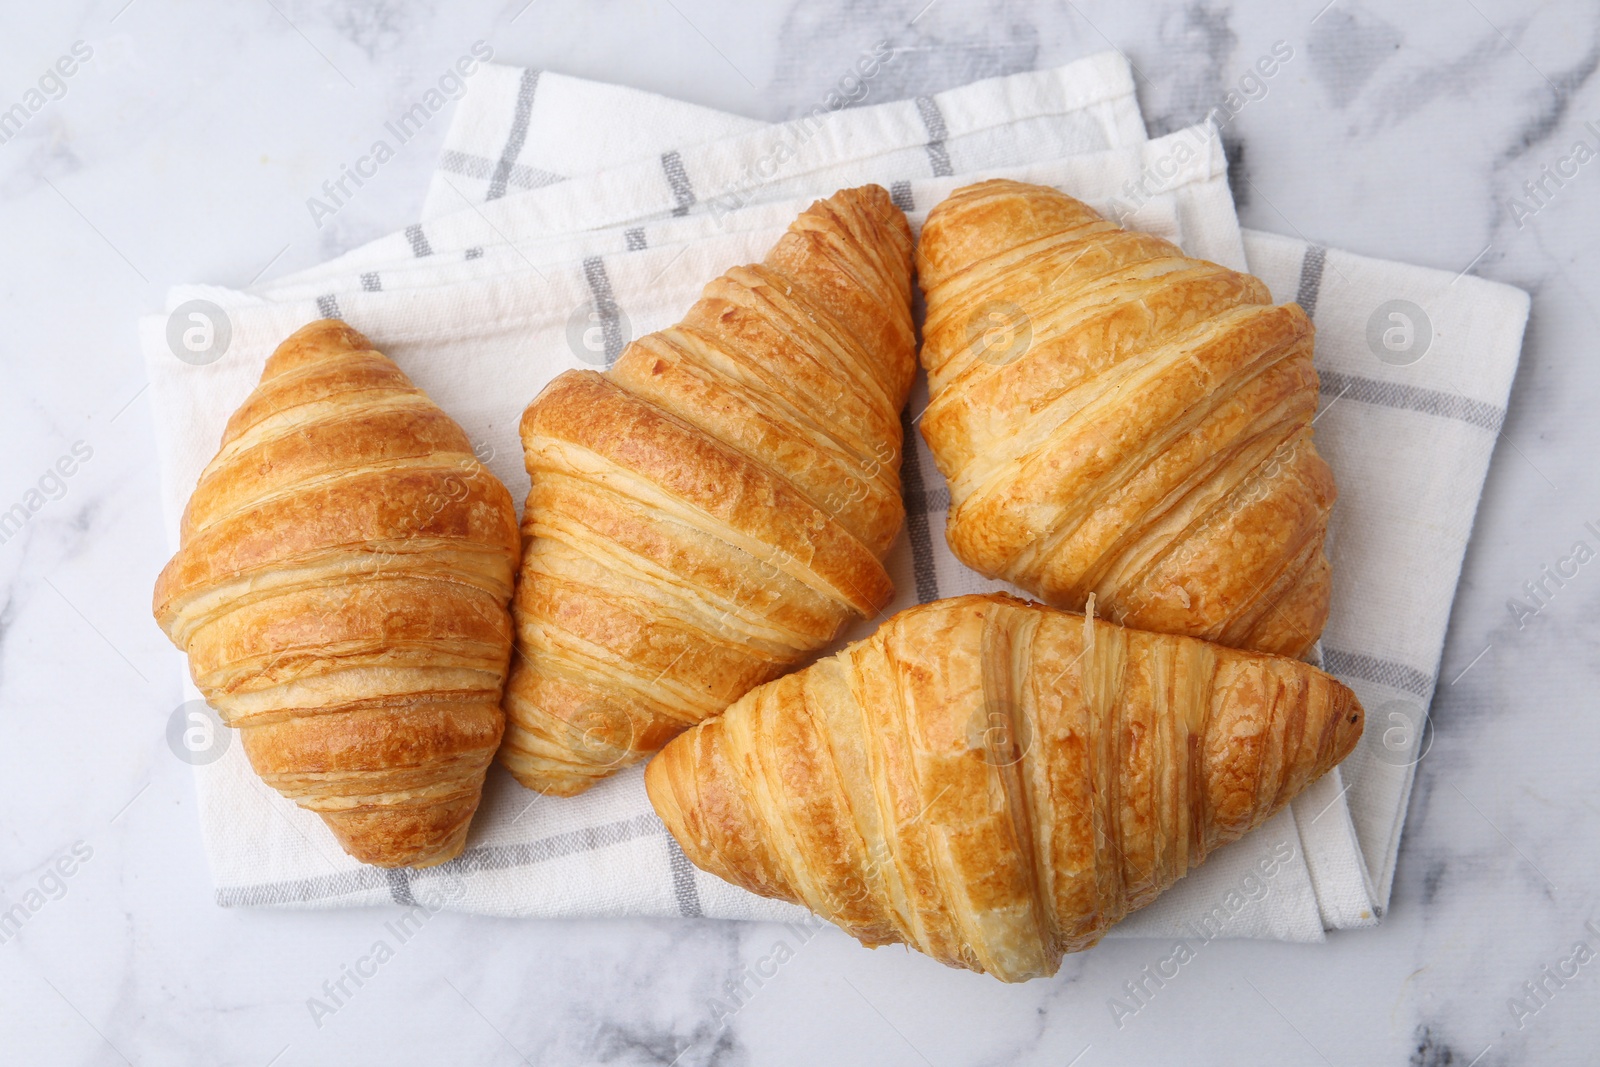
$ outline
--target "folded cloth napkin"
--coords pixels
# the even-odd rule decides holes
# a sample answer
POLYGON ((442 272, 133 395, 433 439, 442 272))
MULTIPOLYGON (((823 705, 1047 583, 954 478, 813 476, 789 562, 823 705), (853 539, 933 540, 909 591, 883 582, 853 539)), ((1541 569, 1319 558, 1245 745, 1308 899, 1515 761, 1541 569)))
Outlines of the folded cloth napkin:
MULTIPOLYGON (((384 289, 408 284, 414 271, 422 284, 488 276, 525 266, 524 244, 582 232, 587 240, 578 257, 639 248, 638 222, 675 217, 692 221, 688 235, 727 228, 730 214, 751 203, 821 195, 892 175, 911 177, 967 174, 1092 152, 1146 140, 1127 64, 1109 52, 1052 70, 980 82, 929 97, 813 115, 775 126, 740 120, 746 128, 715 140, 688 144, 641 159, 626 158, 578 183, 545 181, 538 196, 508 195, 529 190, 452 173, 449 166, 484 152, 462 138, 490 135, 506 174, 520 173, 517 151, 553 166, 557 159, 534 134, 547 130, 572 149, 574 162, 595 159, 610 145, 657 144, 676 127, 666 117, 677 104, 656 96, 539 72, 487 67, 457 112, 438 172, 429 204, 447 212, 257 291, 279 298, 321 281, 360 279, 377 270, 384 289), (502 116, 480 102, 516 88, 510 112, 502 116), (564 101, 582 112, 558 121, 548 111, 564 101), (618 136, 616 124, 597 109, 608 102, 630 136, 618 136), (551 105, 540 85, 557 88, 551 105), (618 102, 640 96, 637 108, 618 102)), ((708 111, 688 105, 676 130, 689 139, 703 135, 708 111)))
MULTIPOLYGON (((849 122, 850 136, 827 137, 801 123, 775 128, 634 91, 496 67, 461 102, 421 226, 247 295, 200 288, 174 291, 169 309, 199 298, 224 307, 233 335, 227 358, 201 367, 172 358, 165 319, 146 322, 142 332, 161 429, 166 511, 172 525, 230 410, 248 390, 275 341, 314 314, 342 314, 370 334, 479 439, 516 496, 525 483, 514 426, 522 403, 561 368, 612 360, 621 340, 675 321, 703 281, 736 262, 757 258, 809 195, 867 179, 887 184, 915 221, 956 184, 1004 172, 1061 186, 1138 226, 1174 238, 1195 254, 1256 270, 1282 299, 1296 298, 1317 315, 1328 407, 1317 432, 1345 494, 1335 518, 1336 599, 1326 664, 1359 690, 1375 723, 1342 783, 1332 776, 1247 840, 1227 849, 1116 933, 1320 940, 1323 929, 1371 923, 1388 890, 1410 776, 1459 564, 1518 350, 1527 298, 1497 285, 1325 252, 1269 235, 1237 236, 1213 134, 1192 130, 1144 145, 1125 64, 1107 56, 1055 71, 994 80, 918 101, 824 114, 824 126, 849 122), (752 167, 804 135, 805 165, 822 185, 751 181, 752 167), (567 342, 572 313, 586 309, 607 325, 601 352, 567 342), (1385 613, 1390 626, 1351 625, 1359 606, 1404 591, 1409 611, 1385 613), (1400 323, 1378 315, 1399 298, 1427 311, 1400 323), (1026 166, 1025 154, 1097 150, 1094 155, 1026 166), (722 202, 679 196, 687 175, 722 202), (1366 318, 1383 323, 1378 349, 1366 344, 1366 318), (1435 358, 1405 363, 1407 329, 1415 350, 1435 358), (1352 491, 1353 475, 1385 483, 1352 491), (1069 114, 1070 137, 1050 133, 1069 114)), ((322 906, 419 899, 465 910, 516 915, 699 914, 737 918, 791 918, 796 909, 751 897, 691 868, 650 813, 635 769, 574 800, 536 799, 495 770, 466 855, 436 872, 381 872, 349 862, 319 823, 260 785, 236 748, 198 770, 203 825, 221 902, 322 906)), ((946 499, 925 448, 907 456, 908 533, 890 564, 905 602, 996 586, 959 567, 938 537, 946 499)))

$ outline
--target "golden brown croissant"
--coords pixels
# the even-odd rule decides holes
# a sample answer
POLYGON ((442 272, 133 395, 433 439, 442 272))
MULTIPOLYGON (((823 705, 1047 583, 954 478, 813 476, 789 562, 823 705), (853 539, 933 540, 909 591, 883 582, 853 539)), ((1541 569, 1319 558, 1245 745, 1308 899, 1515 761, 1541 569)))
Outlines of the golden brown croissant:
POLYGON ((1330 577, 1322 546, 1336 487, 1313 445, 1311 427, 1318 399, 1311 324, 1298 305, 1275 306, 1259 279, 1185 256, 1167 241, 1121 228, 1053 188, 990 180, 958 190, 930 212, 916 251, 927 307, 922 354, 932 396, 920 428, 951 488, 947 539, 956 557, 987 576, 1007 579, 1058 607, 1081 610, 1090 594, 1115 622, 1276 653, 1300 656, 1314 644, 1327 618, 1330 577))
POLYGON ((879 186, 844 190, 804 211, 759 265, 735 268, 712 282, 679 324, 632 342, 606 374, 570 370, 553 381, 524 413, 521 430, 532 485, 522 519, 525 547, 513 609, 518 645, 505 700, 509 725, 500 760, 527 787, 559 796, 579 793, 828 643, 845 622, 880 611, 893 593, 881 561, 901 525, 899 418, 915 367, 910 301, 911 235, 904 216, 879 186))
POLYGON ((936 601, 897 614, 868 639, 746 695, 725 712, 672 741, 647 767, 646 784, 655 809, 694 864, 752 892, 805 905, 872 947, 901 941, 945 963, 1016 981, 1055 973, 1063 953, 1087 948, 1128 912, 1148 903, 1214 850, 1261 823, 1351 752, 1362 730, 1363 709, 1345 686, 1299 661, 1233 649, 1195 639, 1136 631, 997 594, 936 601))
POLYGON ((169 637, 188 654, 194 682, 227 724, 240 728, 246 753, 265 782, 323 818, 352 857, 381 866, 430 866, 459 854, 504 724, 499 702, 511 646, 510 599, 519 544, 514 507, 507 489, 477 460, 466 434, 359 333, 337 321, 322 320, 297 331, 268 359, 259 385, 228 421, 219 452, 205 469, 183 516, 180 549, 156 582, 153 613, 169 637))

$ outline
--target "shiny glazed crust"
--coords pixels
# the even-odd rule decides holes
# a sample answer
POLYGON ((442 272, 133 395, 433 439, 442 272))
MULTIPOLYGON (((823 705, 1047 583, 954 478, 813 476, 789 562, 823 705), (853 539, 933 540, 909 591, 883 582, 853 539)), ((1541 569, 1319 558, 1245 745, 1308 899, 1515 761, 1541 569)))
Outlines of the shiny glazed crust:
POLYGON ((658 814, 694 864, 752 892, 804 905, 871 946, 903 942, 943 962, 1015 982, 1055 973, 1063 953, 1088 948, 1127 913, 1148 903, 1218 847, 1258 826, 1351 752, 1362 732, 1363 710, 1349 689, 1303 662, 1176 636, 1136 631, 997 594, 941 600, 900 612, 864 641, 747 694, 725 712, 671 741, 646 769, 646 789, 658 814))
POLYGON ((900 416, 915 368, 909 225, 883 189, 865 185, 817 202, 797 219, 760 264, 736 268, 711 282, 679 324, 630 343, 608 372, 570 371, 556 378, 524 413, 521 429, 531 486, 523 518, 524 552, 513 606, 518 645, 505 700, 508 725, 500 760, 525 787, 570 796, 660 748, 667 740, 826 645, 846 622, 881 610, 894 590, 880 561, 900 529, 900 416))
POLYGON ((239 728, 251 763, 267 784, 323 818, 348 853, 364 862, 386 867, 434 865, 460 853, 504 724, 499 702, 511 646, 510 599, 519 544, 514 507, 508 491, 476 458, 466 434, 360 334, 337 320, 321 320, 296 331, 268 360, 259 385, 227 423, 220 450, 202 474, 183 516, 180 549, 160 575, 154 591, 154 617, 188 659, 195 684, 228 725, 239 728))
POLYGON ((1106 616, 1130 626, 1207 638, 1229 645, 1297 656, 1311 648, 1326 622, 1331 582, 1323 545, 1336 486, 1311 440, 1318 398, 1311 323, 1296 304, 1275 306, 1261 281, 1185 255, 1165 240, 1124 230, 1053 188, 992 180, 958 190, 930 213, 916 252, 928 309, 922 352, 932 398, 920 428, 952 492, 946 539, 959 559, 987 576, 1007 579, 1058 607, 1080 611, 1092 593, 1106 616))

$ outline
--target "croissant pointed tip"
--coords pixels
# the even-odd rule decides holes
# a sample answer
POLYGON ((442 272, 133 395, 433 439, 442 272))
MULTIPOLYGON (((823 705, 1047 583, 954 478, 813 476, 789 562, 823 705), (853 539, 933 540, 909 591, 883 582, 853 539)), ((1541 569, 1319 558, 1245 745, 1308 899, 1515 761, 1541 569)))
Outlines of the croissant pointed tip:
POLYGON ((362 351, 373 350, 373 346, 366 336, 340 319, 324 318, 309 323, 295 331, 279 345, 278 350, 306 345, 331 346, 351 351, 362 351))
POLYGON ((360 862, 384 868, 425 868, 439 865, 457 857, 464 849, 471 818, 478 805, 478 795, 473 795, 434 805, 324 812, 319 813, 345 851, 360 862))
POLYGON ((1364 731, 1364 709, 1356 695, 1347 687, 1338 683, 1332 713, 1336 717, 1334 755, 1326 770, 1342 761, 1353 752, 1364 731))
POLYGON ((298 366, 311 361, 324 359, 334 354, 377 351, 371 341, 362 333, 341 320, 326 318, 308 323, 297 330, 279 344, 265 364, 262 380, 269 381, 298 366))
POLYGON ((682 823, 681 812, 672 793, 672 775, 668 765, 667 753, 672 747, 670 742, 667 747, 653 757, 646 765, 644 779, 647 797, 652 807, 676 838, 682 823))
POLYGON ((574 765, 558 765, 553 761, 530 756, 507 745, 501 749, 497 759, 521 786, 539 795, 567 798, 578 796, 590 789, 616 768, 608 765, 598 768, 575 769, 574 765))
POLYGON ((681 803, 677 790, 678 781, 689 781, 684 777, 693 761, 689 749, 691 742, 673 740, 646 764, 644 779, 647 796, 651 806, 673 837, 680 842, 691 841, 691 850, 685 852, 698 866, 705 866, 705 861, 693 847, 695 836, 691 834, 689 822, 693 814, 681 803))

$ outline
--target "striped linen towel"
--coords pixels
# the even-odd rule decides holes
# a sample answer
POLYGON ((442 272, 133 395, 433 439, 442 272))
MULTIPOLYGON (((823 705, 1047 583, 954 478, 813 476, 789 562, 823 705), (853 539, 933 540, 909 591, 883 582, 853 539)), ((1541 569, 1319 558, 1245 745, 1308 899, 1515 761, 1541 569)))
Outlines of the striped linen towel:
MULTIPOLYGON (((1205 127, 1146 142, 1125 62, 1108 53, 1063 68, 984 82, 917 100, 834 111, 829 100, 798 121, 776 127, 626 89, 515 68, 487 67, 459 105, 421 223, 313 269, 240 293, 194 286, 173 291, 169 312, 202 300, 220 309, 232 330, 228 353, 211 363, 173 358, 165 317, 148 320, 141 329, 162 429, 163 482, 171 527, 231 408, 247 393, 274 343, 311 316, 336 313, 365 331, 465 426, 519 499, 526 484, 515 430, 522 405, 561 369, 613 361, 626 339, 674 322, 707 278, 758 256, 809 199, 867 179, 884 183, 916 223, 938 199, 965 181, 1005 173, 1057 185, 1211 260, 1255 270, 1281 299, 1298 299, 1317 320, 1325 405, 1316 434, 1342 486, 1334 523, 1335 602, 1324 649, 1326 665, 1359 692, 1371 715, 1367 738, 1345 766, 1248 839, 1226 849, 1115 934, 1320 940, 1325 929, 1373 924, 1388 894, 1403 815, 1459 566, 1520 346, 1527 297, 1504 286, 1340 254, 1276 236, 1238 232, 1215 133, 1205 127), (788 157, 768 181, 762 171, 777 154, 788 157)), ((466 854, 437 872, 382 872, 356 865, 340 853, 321 823, 260 785, 236 746, 197 768, 203 826, 221 903, 325 907, 399 900, 502 915, 703 915, 733 918, 795 918, 797 909, 750 896, 692 868, 649 811, 637 768, 572 801, 533 797, 495 769, 466 854)), ((905 471, 909 526, 889 565, 900 593, 896 606, 993 587, 950 557, 941 537, 947 494, 926 450, 914 433, 905 471)), ((920 382, 905 421, 927 401, 920 382)))

